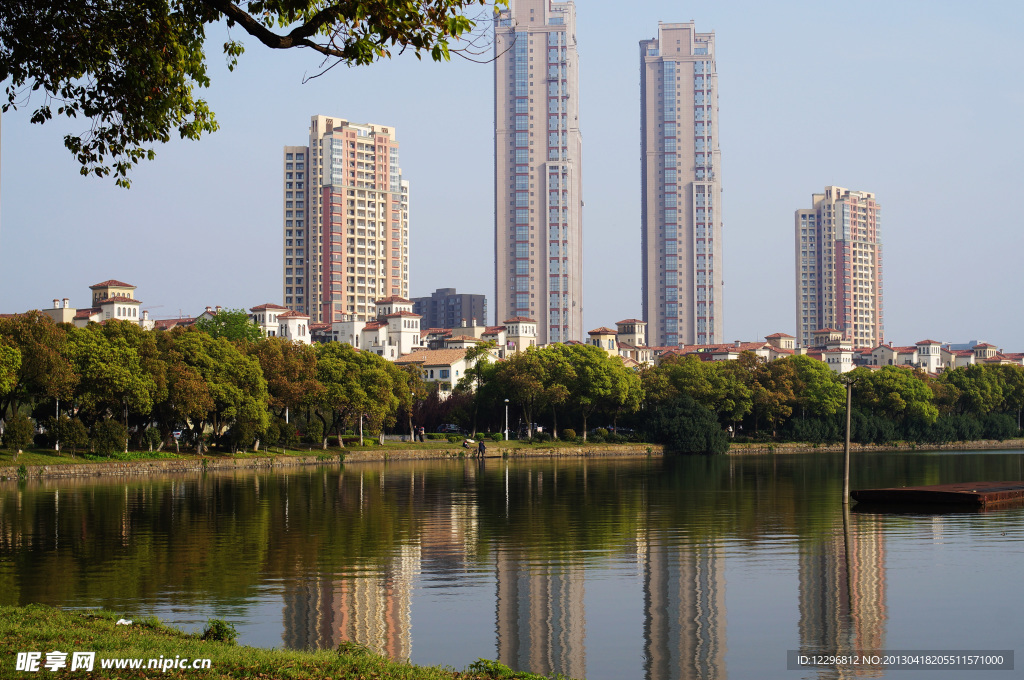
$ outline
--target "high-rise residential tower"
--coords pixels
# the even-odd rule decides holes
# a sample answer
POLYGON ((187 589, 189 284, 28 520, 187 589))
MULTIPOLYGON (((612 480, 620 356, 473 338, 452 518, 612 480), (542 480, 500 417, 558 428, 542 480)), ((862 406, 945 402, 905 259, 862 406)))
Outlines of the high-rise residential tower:
POLYGON ((496 318, 529 317, 537 320, 538 343, 582 341, 582 238, 581 137, 579 127, 578 60, 575 32, 575 4, 548 0, 511 0, 495 19, 495 241, 496 318))
POLYGON ((797 339, 802 347, 811 347, 813 331, 833 328, 855 347, 875 347, 884 341, 882 293, 882 256, 880 208, 873 193, 853 191, 837 186, 826 186, 823 193, 812 194, 812 209, 797 210, 795 214, 796 296, 797 339))
POLYGON ((718 142, 718 95, 714 33, 698 33, 693 23, 659 23, 657 39, 640 41, 641 135, 641 168, 642 198, 641 217, 643 318, 648 324, 650 345, 659 346, 721 343, 723 335, 720 153, 718 142))
POLYGON ((284 146, 284 249, 284 306, 309 315, 311 323, 332 322, 350 316, 357 320, 372 320, 376 314, 375 300, 394 295, 409 297, 408 217, 409 183, 402 179, 398 155, 399 147, 394 128, 373 124, 354 124, 343 119, 318 115, 311 118, 308 146, 284 146))

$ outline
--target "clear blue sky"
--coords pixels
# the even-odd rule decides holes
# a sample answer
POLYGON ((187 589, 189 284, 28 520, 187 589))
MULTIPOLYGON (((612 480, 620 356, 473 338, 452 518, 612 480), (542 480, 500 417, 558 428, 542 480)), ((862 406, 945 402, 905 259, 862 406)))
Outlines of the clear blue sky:
MULTIPOLYGON (((947 341, 986 340, 1012 351, 1024 351, 1024 324, 1018 303, 1024 280, 1019 260, 1024 238, 1017 196, 1024 181, 1024 39, 1024 3, 916 1, 851 3, 730 1, 698 3, 577 1, 583 143, 585 328, 593 328, 640 315, 638 40, 655 36, 658 21, 696 21, 698 31, 716 31, 722 155, 726 339, 754 340, 776 331, 794 333, 793 214, 828 183, 876 193, 883 209, 885 337, 903 345, 925 338, 947 341)), ((4 115, 0 173, 0 313, 47 307, 55 296, 85 307, 91 284, 113 277, 138 286, 137 295, 156 318, 196 314, 206 306, 245 307, 281 300, 281 146, 306 143, 309 115, 320 113, 396 127, 404 175, 411 183, 411 295, 420 297, 441 286, 487 295, 493 311, 493 66, 456 60, 448 64, 421 63, 407 56, 365 68, 338 68, 303 85, 303 75, 317 73, 320 61, 311 52, 272 53, 250 38, 237 71, 229 74, 219 53, 225 30, 211 28, 212 87, 202 92, 216 112, 222 130, 198 142, 174 142, 157 148, 157 160, 139 165, 126 192, 107 179, 83 178, 61 142, 65 131, 82 131, 83 121, 29 125, 26 110, 4 115)))

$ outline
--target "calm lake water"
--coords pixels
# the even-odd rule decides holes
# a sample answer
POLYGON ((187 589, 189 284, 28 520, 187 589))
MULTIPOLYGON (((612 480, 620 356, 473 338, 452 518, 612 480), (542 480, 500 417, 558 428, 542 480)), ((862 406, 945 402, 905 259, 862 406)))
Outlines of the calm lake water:
MULTIPOLYGON (((436 461, 323 467, 271 473, 251 471, 140 478, 58 480, 0 485, 0 603, 112 608, 130 617, 151 614, 186 629, 200 628, 211 617, 233 621, 244 645, 328 649, 350 639, 396 658, 462 668, 480 657, 495 658, 515 668, 593 680, 876 677, 919 678, 1010 677, 1015 672, 787 669, 787 650, 829 654, 893 650, 1024 650, 1024 509, 944 514, 878 514, 853 510, 844 524, 840 454, 627 459, 436 461)), ((1024 478, 1021 452, 854 455, 852 488, 1024 478)))

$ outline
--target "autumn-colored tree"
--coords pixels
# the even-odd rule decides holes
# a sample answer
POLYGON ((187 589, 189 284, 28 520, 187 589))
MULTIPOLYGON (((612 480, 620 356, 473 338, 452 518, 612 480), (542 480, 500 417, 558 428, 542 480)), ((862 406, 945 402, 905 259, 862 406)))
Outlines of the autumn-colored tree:
POLYGON ((0 336, 7 345, 18 349, 21 359, 14 388, 4 395, 0 392, 0 417, 21 405, 44 399, 56 399, 67 400, 71 398, 78 380, 71 357, 66 329, 53 323, 51 319, 37 311, 0 319, 0 336))

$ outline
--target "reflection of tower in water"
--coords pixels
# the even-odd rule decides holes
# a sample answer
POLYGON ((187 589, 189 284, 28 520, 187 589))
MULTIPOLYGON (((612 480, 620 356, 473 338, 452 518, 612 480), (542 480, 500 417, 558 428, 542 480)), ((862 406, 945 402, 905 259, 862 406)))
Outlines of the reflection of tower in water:
POLYGON ((498 660, 511 668, 548 676, 560 673, 573 678, 584 678, 586 670, 584 590, 584 572, 580 566, 550 563, 531 563, 520 556, 512 556, 500 549, 496 558, 498 660))
MULTIPOLYGON (((824 535, 815 538, 801 550, 799 565, 799 628, 801 653, 837 654, 864 654, 885 649, 885 623, 887 616, 885 597, 885 551, 884 540, 875 518, 860 516, 850 528, 849 539, 844 539, 843 527, 836 527, 824 535)), ((819 678, 880 677, 884 671, 852 667, 836 669, 819 669, 819 678)))
POLYGON ((339 579, 318 576, 297 582, 287 590, 285 597, 283 642, 288 649, 326 649, 335 647, 344 640, 364 645, 376 653, 398 660, 408 660, 411 655, 411 602, 413 579, 419 570, 420 550, 417 545, 404 545, 392 558, 387 567, 377 573, 339 579))
POLYGON ((726 638, 725 582, 723 560, 714 542, 685 545, 667 545, 662 541, 642 535, 638 541, 640 563, 643 570, 644 596, 644 635, 645 677, 649 680, 723 680, 727 677, 725 662, 726 638))

